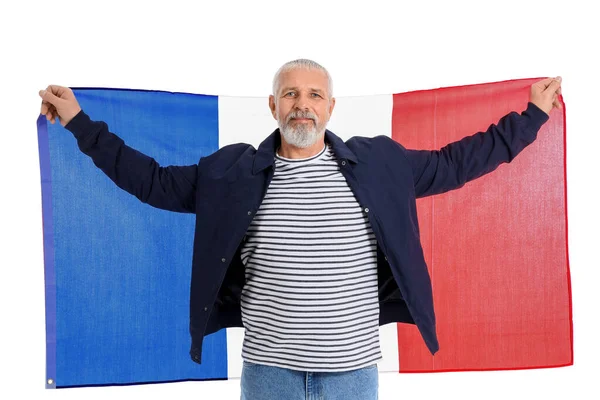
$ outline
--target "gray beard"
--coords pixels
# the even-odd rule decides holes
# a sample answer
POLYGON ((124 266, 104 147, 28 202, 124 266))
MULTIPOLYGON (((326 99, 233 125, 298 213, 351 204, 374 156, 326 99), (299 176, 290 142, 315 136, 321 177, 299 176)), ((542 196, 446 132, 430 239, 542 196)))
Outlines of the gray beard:
POLYGON ((293 127, 288 124, 282 126, 281 121, 279 124, 281 134, 287 143, 298 148, 307 148, 313 145, 321 138, 324 133, 324 128, 320 133, 314 123, 309 127, 300 123, 297 127, 293 127))

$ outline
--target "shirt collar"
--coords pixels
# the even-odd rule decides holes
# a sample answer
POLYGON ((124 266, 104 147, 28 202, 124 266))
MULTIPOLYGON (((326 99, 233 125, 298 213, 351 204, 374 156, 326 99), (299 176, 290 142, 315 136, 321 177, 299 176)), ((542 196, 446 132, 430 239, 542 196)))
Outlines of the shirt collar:
MULTIPOLYGON (((277 128, 260 144, 254 159, 253 170, 253 174, 257 174, 266 168, 273 165, 274 163, 276 149, 281 145, 281 138, 280 129, 277 128)), ((356 155, 350 150, 343 140, 327 129, 325 131, 325 142, 330 144, 333 152, 337 159, 350 161, 354 163, 357 163, 356 155)))

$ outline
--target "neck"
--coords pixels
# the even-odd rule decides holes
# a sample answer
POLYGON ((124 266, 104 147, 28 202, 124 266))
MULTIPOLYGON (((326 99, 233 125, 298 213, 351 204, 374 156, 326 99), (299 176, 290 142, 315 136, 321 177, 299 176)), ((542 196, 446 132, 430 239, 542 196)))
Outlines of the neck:
POLYGON ((289 144, 281 137, 281 145, 278 150, 278 154, 282 157, 290 159, 299 159, 308 158, 318 154, 322 151, 325 144, 324 141, 324 134, 320 139, 315 142, 312 146, 305 148, 299 148, 295 146, 289 144))

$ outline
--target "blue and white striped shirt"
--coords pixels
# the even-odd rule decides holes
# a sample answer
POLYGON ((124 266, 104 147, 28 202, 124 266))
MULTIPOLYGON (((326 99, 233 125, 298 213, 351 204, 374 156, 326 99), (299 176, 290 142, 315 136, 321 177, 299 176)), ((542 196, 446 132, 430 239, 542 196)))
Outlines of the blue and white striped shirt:
POLYGON ((304 159, 286 159, 276 154, 274 176, 263 201, 248 231, 241 255, 245 268, 246 281, 241 300, 242 319, 245 329, 242 357, 251 362, 304 371, 347 371, 371 365, 380 360, 377 258, 377 243, 366 214, 359 205, 341 172, 331 149, 327 144, 318 155, 304 159))

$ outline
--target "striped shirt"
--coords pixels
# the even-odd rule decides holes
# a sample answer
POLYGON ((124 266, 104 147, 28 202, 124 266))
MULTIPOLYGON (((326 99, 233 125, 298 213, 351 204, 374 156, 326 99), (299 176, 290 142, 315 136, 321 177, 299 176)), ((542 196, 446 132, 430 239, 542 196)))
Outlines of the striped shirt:
POLYGON ((347 371, 371 365, 381 360, 379 337, 379 315, 376 241, 366 214, 359 205, 341 172, 331 148, 327 144, 319 154, 306 159, 286 159, 276 154, 274 176, 261 205, 248 229, 241 255, 245 268, 246 283, 242 292, 241 303, 242 319, 245 329, 242 354, 244 360, 256 363, 306 371, 347 371))

